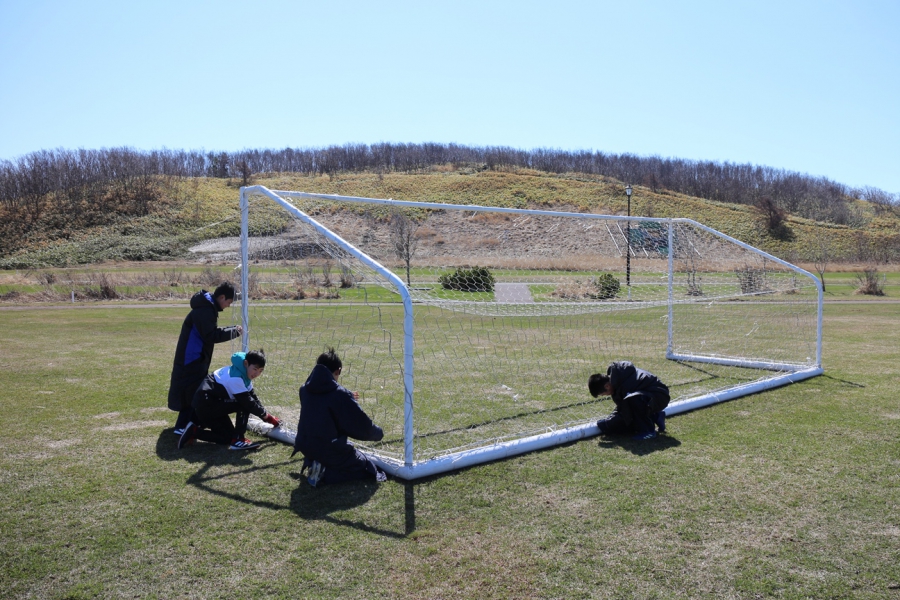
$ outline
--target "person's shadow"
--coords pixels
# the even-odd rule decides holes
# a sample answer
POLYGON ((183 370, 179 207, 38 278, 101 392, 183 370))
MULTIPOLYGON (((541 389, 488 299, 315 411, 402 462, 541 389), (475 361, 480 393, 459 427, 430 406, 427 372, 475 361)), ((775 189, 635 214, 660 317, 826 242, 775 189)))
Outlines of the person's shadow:
POLYGON ((657 437, 649 440, 633 440, 631 435, 615 436, 600 436, 598 442, 598 448, 609 449, 620 447, 638 456, 642 456, 675 447, 680 446, 680 441, 676 438, 668 434, 661 434, 657 437))
MULTIPOLYGON (((240 476, 248 473, 281 467, 286 464, 291 464, 289 460, 281 462, 262 465, 256 464, 252 459, 252 453, 227 451, 220 445, 208 443, 196 443, 189 448, 178 450, 177 445, 178 438, 173 432, 173 428, 167 428, 161 432, 156 445, 156 453, 159 458, 166 461, 182 460, 190 464, 198 466, 198 471, 187 478, 186 483, 211 494, 247 504, 278 510, 284 509, 285 505, 267 501, 262 501, 234 491, 221 489, 214 486, 216 482, 240 476), (210 474, 214 469, 220 474, 210 474)), ((269 446, 278 444, 272 440, 262 443, 261 450, 269 446)))
MULTIPOLYGON (((360 481, 313 488, 300 473, 302 460, 287 458, 283 461, 262 465, 256 464, 252 459, 252 455, 245 452, 228 452, 216 444, 196 443, 188 449, 179 450, 173 428, 167 428, 161 432, 156 444, 156 454, 163 461, 182 460, 198 466, 198 470, 187 479, 186 483, 211 494, 254 506, 278 510, 290 509, 303 520, 324 520, 337 525, 345 526, 394 538, 403 538, 415 531, 414 484, 400 480, 391 481, 404 486, 404 506, 405 522, 403 531, 392 531, 357 521, 336 517, 331 513, 338 513, 364 505, 369 501, 382 484, 371 481, 360 481), (295 483, 287 505, 269 501, 260 500, 236 491, 232 488, 227 491, 215 486, 216 482, 267 469, 283 469, 286 465, 289 469, 289 476, 295 483)), ((262 449, 274 444, 276 451, 282 449, 290 457, 290 451, 278 442, 268 441, 263 443, 262 449)))
POLYGON ((366 480, 330 485, 314 488, 308 484, 305 477, 299 473, 302 462, 297 462, 297 468, 290 474, 298 483, 297 487, 291 492, 290 507, 302 520, 323 520, 327 522, 389 537, 403 539, 415 531, 415 503, 414 499, 415 483, 394 478, 387 485, 395 484, 404 486, 404 531, 393 531, 361 522, 334 516, 334 514, 363 505, 369 501, 382 484, 366 480))

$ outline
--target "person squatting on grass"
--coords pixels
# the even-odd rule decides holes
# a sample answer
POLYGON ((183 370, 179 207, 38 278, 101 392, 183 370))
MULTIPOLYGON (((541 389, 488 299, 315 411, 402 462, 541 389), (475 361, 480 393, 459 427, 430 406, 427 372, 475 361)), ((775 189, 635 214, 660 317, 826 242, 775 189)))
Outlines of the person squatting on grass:
POLYGON ((190 420, 178 442, 179 449, 191 444, 197 439, 229 446, 229 450, 250 450, 258 448, 260 444, 244 438, 250 413, 278 428, 280 420, 267 412, 253 390, 252 381, 263 373, 266 363, 264 350, 247 352, 239 352, 232 354, 231 365, 218 369, 204 379, 193 397, 190 420), (231 422, 230 413, 236 413, 235 424, 231 422))
POLYGON ((379 469, 374 462, 358 450, 348 441, 348 437, 364 441, 379 441, 383 439, 383 430, 373 423, 357 402, 359 396, 358 392, 350 392, 337 382, 342 370, 342 361, 332 347, 320 355, 306 382, 299 390, 301 409, 294 446, 294 454, 300 452, 305 456, 301 473, 306 473, 308 483, 314 487, 324 483, 335 483, 368 478, 381 482, 386 480, 386 474, 379 469))
POLYGON ((635 367, 630 361, 617 361, 609 365, 606 375, 597 373, 590 376, 588 383, 589 391, 593 397, 608 395, 612 397, 616 407, 610 415, 596 423, 602 435, 616 435, 633 434, 634 439, 643 440, 657 438, 656 426, 661 434, 665 429, 665 415, 664 411, 670 400, 669 388, 650 372, 635 367))
POLYGON ((197 293, 190 300, 191 310, 183 322, 175 353, 168 397, 168 409, 179 412, 175 425, 175 434, 181 435, 189 419, 194 394, 204 378, 208 375, 215 344, 231 340, 242 335, 242 326, 217 327, 218 313, 231 306, 235 296, 235 289, 231 283, 224 282, 211 294, 204 289, 197 293))

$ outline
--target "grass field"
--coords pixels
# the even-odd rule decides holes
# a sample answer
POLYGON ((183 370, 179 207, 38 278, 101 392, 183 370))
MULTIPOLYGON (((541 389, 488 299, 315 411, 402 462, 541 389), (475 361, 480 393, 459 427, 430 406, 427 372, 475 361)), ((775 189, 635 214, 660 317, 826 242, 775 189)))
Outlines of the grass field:
POLYGON ((8 598, 900 598, 900 404, 897 400, 900 303, 825 303, 825 376, 676 417, 669 421, 669 434, 649 443, 594 439, 409 483, 397 481, 313 489, 299 479, 300 463, 285 446, 266 441, 259 453, 239 454, 201 444, 178 452, 171 428, 175 416, 164 408, 172 352, 185 309, 160 307, 7 308, 0 311, 0 407, 6 427, 0 446, 0 535, 0 588, 8 598))

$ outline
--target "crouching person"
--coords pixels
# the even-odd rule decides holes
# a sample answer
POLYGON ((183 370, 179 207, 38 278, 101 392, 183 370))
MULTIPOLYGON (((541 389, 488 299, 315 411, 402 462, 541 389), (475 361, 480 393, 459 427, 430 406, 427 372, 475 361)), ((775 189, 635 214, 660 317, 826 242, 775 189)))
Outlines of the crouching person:
POLYGON ((376 425, 357 403, 358 393, 349 391, 338 383, 343 363, 333 348, 329 348, 326 352, 320 355, 306 382, 299 390, 301 409, 293 453, 300 452, 305 456, 303 471, 306 475, 308 483, 314 487, 326 483, 331 484, 360 479, 386 480, 386 474, 378 468, 374 462, 354 447, 347 439, 352 438, 362 441, 380 441, 383 437, 383 430, 376 425))
POLYGON ((253 388, 252 381, 262 374, 266 364, 265 352, 259 351, 233 353, 230 366, 222 367, 206 377, 193 396, 190 421, 178 442, 178 449, 193 443, 197 439, 228 446, 230 450, 253 450, 261 445, 245 438, 249 415, 253 414, 276 427, 280 424, 280 420, 268 413, 259 400, 253 388), (229 416, 236 412, 234 424, 229 416))
POLYGON ((596 422, 601 434, 610 435, 623 435, 632 434, 635 439, 641 440, 654 438, 665 431, 665 409, 670 400, 669 388, 650 372, 635 367, 630 361, 617 361, 609 365, 606 375, 598 374, 591 375, 588 382, 589 391, 593 397, 608 395, 612 397, 616 407, 609 416, 596 422))

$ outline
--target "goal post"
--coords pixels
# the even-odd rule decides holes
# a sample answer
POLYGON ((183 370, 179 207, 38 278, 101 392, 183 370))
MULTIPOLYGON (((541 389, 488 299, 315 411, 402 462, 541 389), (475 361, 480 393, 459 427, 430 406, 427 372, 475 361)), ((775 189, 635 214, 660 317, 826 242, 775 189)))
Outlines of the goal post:
POLYGON ((360 405, 386 432, 380 443, 358 443, 358 447, 394 476, 413 479, 564 443, 597 434, 596 421, 612 410, 612 403, 589 397, 586 378, 616 360, 628 360, 659 375, 673 393, 667 416, 822 374, 822 290, 818 279, 806 271, 694 221, 356 197, 277 190, 254 186, 241 188, 242 226, 238 259, 241 269, 240 315, 244 328, 243 349, 264 347, 269 358, 265 375, 255 383, 264 402, 290 423, 300 415, 297 393, 321 351, 334 346, 345 362, 341 383, 360 394, 360 405))

